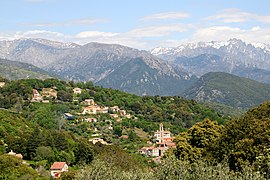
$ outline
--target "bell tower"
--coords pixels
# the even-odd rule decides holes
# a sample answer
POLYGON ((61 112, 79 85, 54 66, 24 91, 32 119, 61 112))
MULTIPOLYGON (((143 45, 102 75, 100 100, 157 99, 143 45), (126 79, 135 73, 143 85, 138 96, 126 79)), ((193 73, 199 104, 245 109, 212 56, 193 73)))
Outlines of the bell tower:
POLYGON ((160 123, 160 142, 163 143, 163 136, 164 130, 163 125, 164 124, 160 123))

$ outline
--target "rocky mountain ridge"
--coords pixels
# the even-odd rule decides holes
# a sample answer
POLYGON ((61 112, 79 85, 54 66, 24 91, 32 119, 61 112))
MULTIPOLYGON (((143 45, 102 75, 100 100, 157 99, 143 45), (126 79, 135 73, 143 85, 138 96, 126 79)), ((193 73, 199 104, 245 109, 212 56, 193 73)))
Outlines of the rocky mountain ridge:
POLYGON ((262 82, 270 83, 270 79, 269 75, 270 71, 270 45, 259 43, 250 44, 238 39, 231 39, 225 42, 219 42, 213 41, 209 42, 187 43, 174 48, 163 48, 159 47, 149 51, 154 55, 166 61, 168 61, 175 66, 180 66, 184 70, 188 72, 197 76, 201 76, 206 73, 211 72, 219 72, 217 71, 225 72, 233 74, 240 76, 250 78, 262 82), (255 71, 260 72, 253 75, 255 71), (204 63, 204 66, 201 64, 204 63))
MULTIPOLYGON (((134 80, 131 84, 129 82, 128 86, 137 86, 142 88, 131 92, 142 96, 141 92, 151 95, 173 94, 170 92, 162 92, 159 90, 149 89, 145 88, 145 84, 141 78, 147 74, 152 76, 148 76, 148 83, 152 84, 152 87, 162 87, 167 86, 174 87, 167 82, 166 85, 157 80, 157 76, 164 80, 168 78, 174 81, 174 83, 181 81, 188 81, 192 77, 187 73, 183 72, 180 68, 171 66, 170 64, 163 61, 146 51, 115 44, 90 43, 83 45, 79 45, 71 43, 63 43, 39 39, 23 39, 19 40, 0 42, 0 57, 5 57, 10 59, 33 64, 66 80, 82 81, 86 81, 90 80, 100 85, 107 87, 113 87, 119 89, 124 88, 111 83, 119 79, 113 79, 109 76, 116 71, 121 72, 121 68, 129 69, 133 67, 127 66, 126 65, 134 61, 134 59, 139 59, 144 62, 136 64, 137 69, 144 69, 144 72, 140 71, 140 75, 128 72, 129 76, 127 76, 118 73, 119 76, 125 76, 125 81, 134 80)), ((176 87, 172 92, 178 92, 175 94, 181 94, 182 90, 177 91, 176 87)), ((127 89, 135 89, 131 88, 127 87, 127 89)), ((119 83, 123 84, 124 82, 119 83)))

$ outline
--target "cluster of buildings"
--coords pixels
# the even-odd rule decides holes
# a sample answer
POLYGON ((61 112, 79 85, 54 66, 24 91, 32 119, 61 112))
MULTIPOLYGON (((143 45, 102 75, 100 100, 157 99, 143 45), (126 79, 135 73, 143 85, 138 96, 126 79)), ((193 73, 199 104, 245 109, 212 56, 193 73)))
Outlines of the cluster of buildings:
POLYGON ((148 156, 159 157, 163 156, 164 153, 170 148, 176 148, 176 146, 174 142, 173 143, 173 138, 170 132, 171 131, 165 131, 163 127, 163 125, 161 122, 159 130, 157 130, 154 134, 155 139, 156 141, 154 145, 150 147, 144 147, 139 150, 139 153, 148 156))
POLYGON ((18 159, 23 159, 23 155, 19 153, 19 154, 16 153, 11 150, 8 154, 9 155, 10 155, 20 158, 18 159))
POLYGON ((39 90, 34 89, 32 90, 32 94, 33 96, 31 101, 34 102, 41 102, 46 103, 50 102, 48 100, 44 100, 44 98, 57 98, 57 91, 55 89, 49 88, 43 88, 42 91, 41 95, 38 91, 39 90))
POLYGON ((127 114, 126 110, 122 110, 117 106, 110 107, 102 106, 95 104, 94 100, 92 99, 85 99, 84 103, 86 106, 87 107, 83 107, 82 112, 83 115, 88 114, 105 114, 111 112, 113 113, 109 115, 116 119, 120 117, 132 118, 130 114, 127 114))

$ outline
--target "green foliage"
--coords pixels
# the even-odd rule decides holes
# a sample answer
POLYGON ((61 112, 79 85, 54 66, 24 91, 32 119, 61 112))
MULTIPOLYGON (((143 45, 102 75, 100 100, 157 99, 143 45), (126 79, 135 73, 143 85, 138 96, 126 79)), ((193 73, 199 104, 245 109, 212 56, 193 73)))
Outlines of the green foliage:
POLYGON ((107 164, 108 164, 111 166, 113 166, 118 169, 130 171, 129 170, 141 169, 145 167, 146 163, 141 159, 137 158, 137 157, 130 154, 126 151, 122 149, 119 147, 112 145, 108 146, 99 144, 96 144, 94 147, 95 158, 101 160, 107 164))
POLYGON ((260 180, 265 179, 260 174, 260 173, 252 171, 251 167, 246 167, 244 171, 241 173, 236 173, 230 170, 229 166, 225 163, 219 163, 215 165, 213 165, 209 163, 202 160, 198 160, 192 163, 188 161, 181 161, 176 159, 170 158, 169 158, 162 161, 155 171, 154 175, 154 179, 164 179, 173 180, 177 179, 182 180, 195 180, 199 179, 204 180, 222 180, 226 179, 231 180, 246 180, 244 179, 260 180))
POLYGON ((75 180, 76 178, 76 176, 77 172, 71 169, 67 170, 69 171, 63 172, 61 173, 60 180, 75 180))
POLYGON ((53 79, 53 78, 51 79, 45 79, 43 82, 45 88, 57 87, 55 88, 58 90, 66 90, 66 83, 65 81, 61 81, 57 79, 53 79))
MULTIPOLYGON (((128 110, 132 113, 136 114, 142 120, 150 122, 170 122, 174 126, 173 133, 177 133, 181 132, 185 128, 190 128, 194 124, 206 118, 210 118, 219 122, 223 124, 226 118, 216 113, 212 110, 202 105, 197 103, 196 101, 183 99, 182 97, 176 96, 172 97, 172 96, 165 97, 155 96, 145 96, 141 97, 116 90, 95 87, 95 91, 94 98, 96 102, 109 106, 117 105, 121 108, 128 110)), ((147 128, 147 126, 141 126, 137 128, 147 128)))
POLYGON ((243 173, 247 167, 255 171, 262 173, 265 177, 269 176, 269 152, 270 146, 269 142, 270 132, 270 102, 267 102, 254 109, 248 111, 245 115, 238 119, 234 119, 228 122, 224 126, 220 126, 208 120, 203 121, 194 125, 188 131, 177 136, 175 140, 177 148, 174 152, 175 156, 180 159, 192 162, 196 162, 197 160, 202 158, 207 161, 212 162, 216 160, 219 162, 226 161, 232 170, 243 173))
POLYGON ((42 79, 51 78, 52 76, 48 74, 49 73, 36 67, 32 65, 24 63, 17 62, 14 64, 10 64, 9 62, 15 63, 14 62, 16 61, 10 61, 7 63, 3 63, 3 61, 7 61, 6 62, 9 60, 4 60, 0 59, 0 76, 2 76, 10 80, 21 79, 29 78, 33 78, 42 79))
POLYGON ((122 127, 118 126, 115 126, 114 129, 114 134, 118 136, 118 137, 122 136, 122 127))
POLYGON ((205 156, 206 156, 211 145, 215 143, 220 136, 221 134, 221 130, 222 126, 217 125, 217 123, 212 121, 208 119, 205 119, 204 121, 197 123, 190 128, 187 132, 184 132, 178 135, 175 139, 176 147, 175 154, 179 159, 192 161, 192 162, 205 156))
POLYGON ((37 122, 30 122, 23 118, 22 116, 5 111, 1 110, 0 113, 0 143, 8 145, 7 150, 12 150, 17 153, 22 153, 25 160, 46 161, 46 168, 49 168, 51 164, 55 161, 65 161, 70 164, 75 164, 83 162, 87 163, 91 162, 93 158, 93 154, 92 147, 88 144, 79 139, 77 139, 72 135, 64 131, 60 131, 57 129, 44 128, 38 125, 37 122))
POLYGON ((54 156, 55 156, 53 151, 51 147, 45 146, 40 146, 36 148, 35 156, 34 160, 38 161, 45 160, 50 163, 53 163, 54 156))
POLYGON ((200 160, 193 163, 186 161, 181 161, 173 158, 169 158, 164 160, 155 168, 150 171, 148 170, 132 169, 134 170, 126 170, 120 169, 114 166, 99 159, 94 160, 89 166, 85 166, 82 170, 80 170, 76 177, 78 179, 95 179, 104 180, 123 179, 127 179, 134 180, 132 179, 143 180, 165 180, 163 179, 172 180, 195 180, 199 179, 204 180, 244 180, 248 179, 257 180, 261 180, 265 179, 257 172, 253 172, 250 168, 246 168, 242 173, 236 173, 230 170, 227 164, 223 163, 215 165, 212 165, 206 162, 200 160))
POLYGON ((77 146, 75 152, 74 151, 75 155, 76 159, 75 158, 76 163, 82 163, 89 164, 93 159, 93 150, 92 150, 93 148, 88 142, 80 141, 77 146))
POLYGON ((22 163, 22 160, 14 156, 8 155, 0 155, 0 179, 36 179, 38 176, 37 172, 35 170, 28 166, 22 163))
POLYGON ((71 102, 73 98, 72 93, 71 92, 63 91, 65 90, 61 90, 57 92, 57 99, 64 102, 71 102))
MULTIPOLYGON (((241 170, 245 163, 253 164, 260 156, 262 159, 262 154, 263 150, 269 149, 270 147, 269 139, 270 135, 270 101, 261 105, 257 108, 250 110, 242 117, 238 119, 232 120, 227 123, 220 137, 215 149, 214 153, 216 157, 228 159, 231 169, 241 170)), ((263 157, 267 159, 267 153, 265 153, 265 157, 263 157)))
POLYGON ((237 108, 241 107, 247 109, 256 106, 265 101, 270 99, 270 85, 245 78, 240 77, 226 73, 220 72, 211 72, 202 76, 199 81, 195 84, 193 88, 187 91, 185 97, 196 99, 199 96, 201 98, 197 99, 204 102, 214 102, 223 104, 237 108), (202 96, 197 95, 198 93, 205 94, 202 96))
POLYGON ((84 83, 64 82, 55 79, 43 80, 30 79, 8 82, 0 91, 0 106, 10 109, 0 110, 0 154, 13 150, 14 152, 23 154, 25 160, 31 160, 33 166, 46 174, 42 168, 48 169, 54 161, 66 161, 69 165, 76 166, 86 164, 85 168, 75 176, 75 173, 66 174, 65 178, 92 178, 96 172, 96 178, 105 179, 119 178, 130 179, 166 179, 196 179, 200 177, 204 179, 221 179, 222 175, 228 179, 243 179, 248 178, 259 179, 259 175, 253 172, 269 173, 269 135, 270 103, 263 104, 259 107, 249 111, 241 118, 232 120, 224 124, 227 119, 209 108, 192 100, 186 100, 178 96, 173 97, 147 96, 141 97, 116 90, 94 87, 91 82, 84 83), (149 140, 148 135, 157 130, 160 122, 174 134, 182 132, 175 139, 177 149, 166 152, 166 157, 171 160, 166 160, 155 168, 150 173, 146 173, 148 164, 143 157, 127 153, 136 151, 149 140), (79 118, 71 121, 64 120, 63 114, 69 112, 73 114, 81 112, 82 102, 85 98, 94 98, 96 103, 101 105, 112 106, 116 105, 134 115, 133 119, 123 118, 121 122, 114 120, 108 115, 95 115, 99 122, 95 123, 81 122, 79 118), (31 103, 33 88, 40 90, 45 87, 56 88, 58 92, 58 100, 54 100, 49 103, 31 103), (115 145, 104 146, 100 144, 92 145, 87 141, 95 126, 102 135, 100 137, 115 145), (78 100, 76 103, 71 101, 72 86, 84 88, 82 95, 73 95, 78 100), (122 134, 129 135, 129 139, 118 139, 122 134), (180 160, 170 159, 174 154, 180 160), (107 130, 110 123, 114 130, 107 130), (145 134, 143 138, 138 129, 145 134), (230 169, 238 171, 233 173, 230 169), (126 151, 120 148, 126 148, 126 151), (223 163, 225 161, 230 164, 223 163))
POLYGON ((141 170, 137 169, 122 171, 124 170, 120 169, 112 164, 105 162, 101 160, 97 159, 92 162, 91 165, 83 167, 83 169, 77 174, 76 179, 83 180, 87 179, 100 180, 113 180, 117 179, 136 180, 147 180, 151 179, 151 173, 145 173, 141 170))

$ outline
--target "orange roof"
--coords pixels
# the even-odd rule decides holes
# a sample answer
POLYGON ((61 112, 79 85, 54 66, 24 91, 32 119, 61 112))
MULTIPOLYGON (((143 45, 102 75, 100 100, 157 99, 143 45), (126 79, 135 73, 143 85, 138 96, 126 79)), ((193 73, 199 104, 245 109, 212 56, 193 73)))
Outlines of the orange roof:
POLYGON ((53 170, 59 170, 63 168, 66 163, 67 162, 54 162, 50 169, 53 170))

